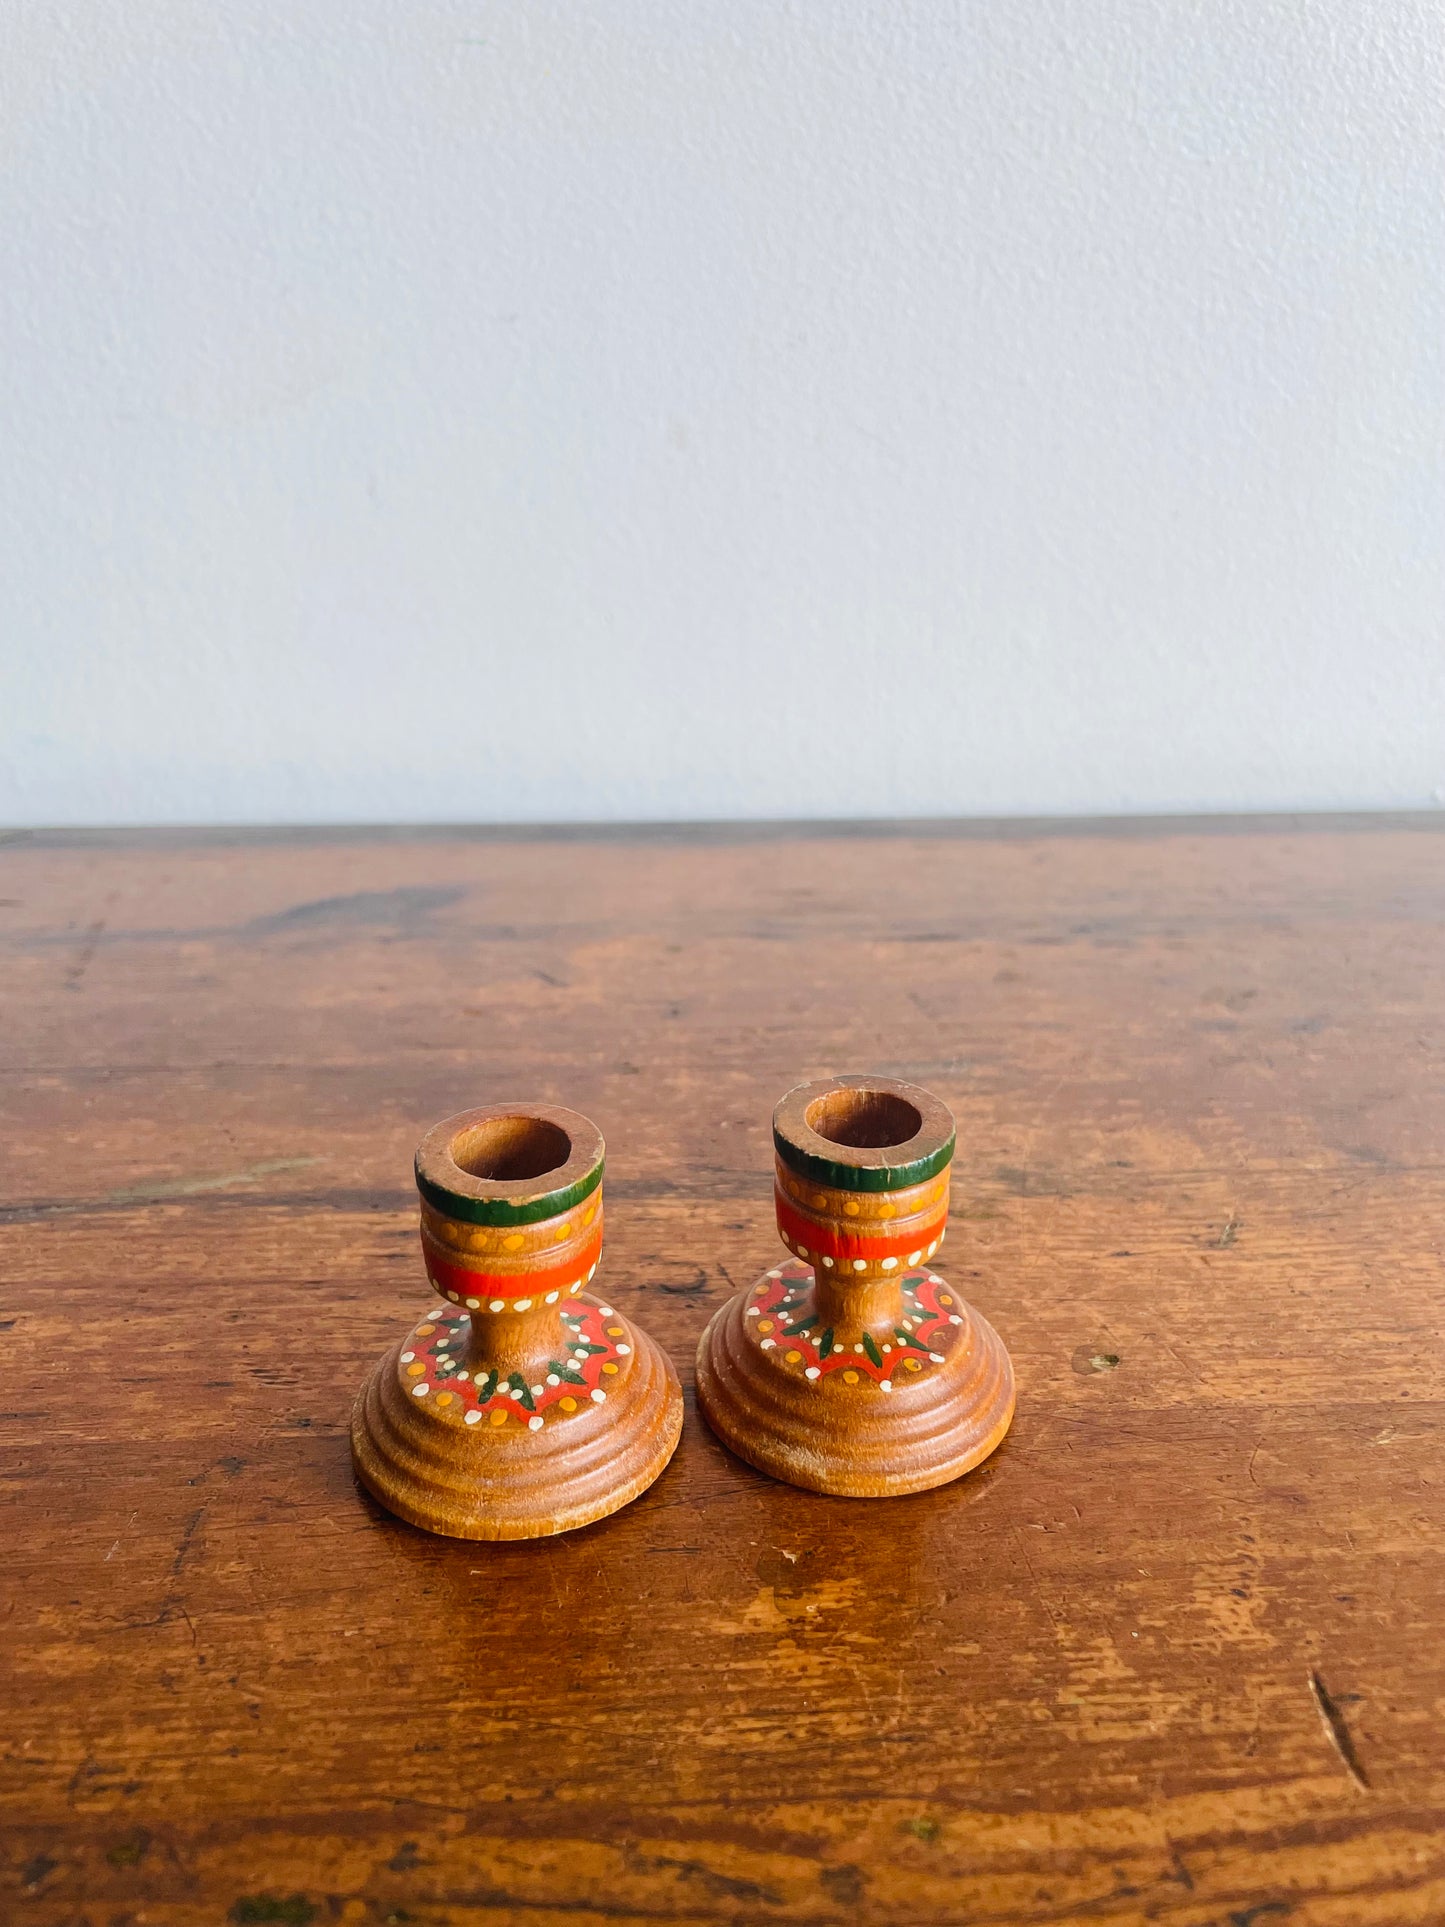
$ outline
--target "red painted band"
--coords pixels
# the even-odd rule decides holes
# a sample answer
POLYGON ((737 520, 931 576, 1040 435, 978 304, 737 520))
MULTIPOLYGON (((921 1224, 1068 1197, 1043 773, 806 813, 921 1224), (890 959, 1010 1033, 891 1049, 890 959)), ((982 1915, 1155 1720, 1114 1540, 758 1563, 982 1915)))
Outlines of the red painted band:
POLYGON ((468 1306, 471 1302, 498 1298, 510 1301, 524 1298, 534 1300, 552 1291, 564 1291, 587 1276, 599 1259, 602 1242, 602 1228, 600 1222, 578 1252, 558 1266, 523 1273, 495 1274, 473 1270, 442 1260, 423 1237, 424 1258, 431 1283, 440 1293, 468 1306))
POLYGON ((879 1260, 889 1257, 902 1258, 914 1252, 922 1253, 941 1234, 947 1219, 947 1202, 923 1225, 916 1223, 901 1235, 895 1232, 885 1236, 867 1235, 850 1231, 841 1234, 804 1217, 795 1209, 779 1185, 774 1187, 777 1221, 785 1237, 813 1252, 848 1261, 856 1259, 879 1260))

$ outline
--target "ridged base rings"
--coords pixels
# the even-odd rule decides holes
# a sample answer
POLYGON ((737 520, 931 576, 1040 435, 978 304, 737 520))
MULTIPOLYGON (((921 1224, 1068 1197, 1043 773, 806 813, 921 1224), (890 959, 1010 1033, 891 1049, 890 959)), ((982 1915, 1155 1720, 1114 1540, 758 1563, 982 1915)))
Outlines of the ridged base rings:
POLYGON ((1016 1383, 1007 1351, 994 1329, 932 1272, 916 1271, 906 1278, 904 1322, 890 1336, 839 1329, 819 1333, 816 1315, 809 1321, 813 1292, 810 1268, 795 1263, 769 1272, 753 1290, 733 1298, 716 1313, 703 1334, 697 1353, 697 1402, 708 1424, 728 1448, 759 1470, 788 1483, 831 1495, 861 1498, 897 1496, 945 1485, 977 1466, 1001 1444, 1014 1413, 1016 1383))
MULTIPOLYGON (((671 1362, 647 1334, 623 1319, 631 1347, 625 1370, 609 1381, 605 1404, 580 1397, 571 1413, 552 1407, 533 1429, 521 1422, 497 1426, 467 1421, 459 1401, 418 1400, 402 1360, 407 1338, 390 1349, 370 1375, 354 1406, 351 1429, 353 1461, 358 1479, 384 1507, 412 1524, 434 1533, 474 1540, 513 1540, 552 1535, 589 1524, 620 1509, 647 1489, 662 1472, 678 1444, 683 1416, 682 1392, 671 1362)), ((570 1302, 582 1310, 594 1301, 576 1297, 570 1302)))

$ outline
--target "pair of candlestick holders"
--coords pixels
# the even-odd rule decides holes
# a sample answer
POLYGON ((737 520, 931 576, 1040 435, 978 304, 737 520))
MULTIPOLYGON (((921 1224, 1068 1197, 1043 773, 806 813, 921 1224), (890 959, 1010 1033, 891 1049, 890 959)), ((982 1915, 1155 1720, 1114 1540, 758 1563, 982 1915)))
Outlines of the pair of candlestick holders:
MULTIPOLYGON (((362 1483, 390 1511, 431 1532, 484 1541, 545 1536, 588 1524, 628 1504, 659 1476, 680 1440, 684 1405, 676 1371, 654 1340, 589 1288, 599 1267, 603 1237, 603 1137, 588 1119, 562 1107, 497 1105, 450 1117, 424 1137, 415 1162, 426 1274, 443 1302, 380 1360, 357 1399, 352 1425, 353 1460, 362 1483)), ((873 1499, 944 1485, 982 1462, 1004 1438, 1014 1410, 1013 1368, 999 1336, 932 1267, 947 1221, 955 1128, 949 1109, 924 1090, 884 1077, 828 1079, 790 1091, 773 1117, 777 1223, 791 1258, 717 1310, 697 1351, 697 1402, 710 1427, 735 1454, 773 1477, 823 1493, 873 1499)))

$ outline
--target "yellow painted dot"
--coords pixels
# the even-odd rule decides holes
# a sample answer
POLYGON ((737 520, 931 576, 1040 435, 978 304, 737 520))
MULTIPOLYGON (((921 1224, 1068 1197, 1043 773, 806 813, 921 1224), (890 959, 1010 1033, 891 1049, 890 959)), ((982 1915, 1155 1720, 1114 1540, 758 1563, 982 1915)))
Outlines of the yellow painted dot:
POLYGON ((845 1383, 852 1384, 856 1384, 860 1378, 857 1370, 849 1369, 843 1372, 842 1376, 845 1383))
POLYGON ((608 1375, 616 1375, 619 1370, 618 1364, 609 1361, 602 1366, 602 1372, 608 1375))
POLYGON ((595 1205, 589 1205, 583 1215, 583 1226, 590 1225, 595 1214, 595 1205))
POLYGON ((564 1396, 559 1401, 559 1405, 560 1409, 566 1412, 574 1412, 577 1408, 577 1403, 575 1399, 570 1396, 564 1396))
POLYGON ((812 1194, 811 1203, 814 1209, 824 1210, 829 1202, 825 1192, 819 1191, 812 1194))
POLYGON ((408 1375, 415 1377, 420 1376, 425 1370, 424 1362, 418 1361, 408 1365, 407 1370, 408 1375))
POLYGON ((425 1337, 432 1335, 436 1328, 434 1324, 430 1323, 426 1323, 418 1327, 418 1336, 425 1337))
POLYGON ((564 1223, 556 1229, 554 1236, 556 1241, 560 1242, 566 1240, 571 1234, 571 1227, 570 1223, 564 1223))
POLYGON ((896 1207, 891 1204, 886 1203, 879 1207, 878 1215, 880 1218, 887 1219, 892 1217, 895 1213, 896 1207))
POLYGON ((774 1321, 769 1319, 759 1320, 756 1328, 758 1332, 765 1335, 771 1333, 774 1328, 774 1321))
POLYGON ((625 1329, 619 1325, 605 1327, 608 1336, 615 1338, 620 1338, 625 1336, 625 1329))
POLYGON ((954 1301, 948 1293, 940 1293, 939 1298, 940 1305, 951 1306, 954 1301))
POLYGON ((519 1233, 512 1233, 503 1240, 503 1248, 509 1251, 517 1251, 522 1247, 525 1241, 523 1234, 519 1233))
POLYGON ((453 1402, 453 1395, 449 1392, 440 1392, 436 1398, 436 1403, 440 1406, 445 1406, 453 1402))
POLYGON ((791 1350, 785 1354, 785 1359, 790 1365, 800 1363, 802 1354, 795 1350, 791 1350))
POLYGON ((860 1204, 855 1200, 846 1200, 843 1208, 845 1215, 855 1217, 859 1215, 861 1210, 860 1204))
POLYGON ((496 1428, 505 1424, 507 1415, 504 1409, 496 1408, 489 1415, 489 1423, 496 1428))
POLYGON ((912 1357, 910 1357, 904 1360, 905 1369, 916 1373, 920 1368, 920 1361, 912 1357))

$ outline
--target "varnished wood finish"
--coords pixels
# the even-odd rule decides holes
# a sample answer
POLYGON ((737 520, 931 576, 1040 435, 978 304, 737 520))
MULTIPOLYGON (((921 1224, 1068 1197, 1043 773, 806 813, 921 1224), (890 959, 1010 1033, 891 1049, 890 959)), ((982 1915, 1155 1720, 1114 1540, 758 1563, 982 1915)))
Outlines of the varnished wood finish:
POLYGON ((603 1261, 603 1138, 593 1122, 564 1107, 504 1101, 456 1114, 426 1133, 415 1160, 426 1279, 444 1303, 432 1302, 376 1364, 352 1410, 351 1443, 358 1478, 391 1512, 425 1530, 461 1538, 496 1541, 542 1537, 590 1524, 629 1504, 657 1478, 676 1448, 684 1415, 680 1385, 667 1355, 614 1307, 584 1293, 603 1261))
MULTIPOLYGON (((536 1432, 521 1406, 506 1417, 498 1400, 491 1407, 501 1421, 497 1430, 485 1420, 468 1428, 460 1411, 419 1403, 403 1375, 412 1335, 395 1343, 368 1376, 352 1414, 351 1443, 357 1475, 372 1495, 398 1516, 427 1531, 465 1539, 497 1541, 539 1538, 589 1525, 629 1504, 659 1476, 676 1448, 682 1425, 682 1398, 675 1369, 646 1333, 607 1309, 600 1315, 628 1335, 627 1354, 616 1381, 604 1381, 606 1404, 598 1408, 582 1393, 565 1415, 552 1411, 536 1432)), ((487 1335, 456 1354, 476 1373, 496 1368, 497 1348, 487 1335)), ((563 1344, 553 1343, 517 1376, 535 1392, 563 1344)), ((589 1312, 597 1309, 594 1298, 572 1301, 589 1312)), ((522 1340, 535 1355, 538 1331, 522 1340)))
POLYGON ((779 1233, 793 1257, 716 1311, 700 1339, 696 1360, 698 1409, 726 1446, 764 1473, 821 1493, 854 1498, 899 1497, 941 1486, 976 1468, 1002 1443, 1014 1412, 1015 1381, 1007 1350, 995 1331, 934 1268, 947 1221, 955 1125, 947 1106, 917 1085, 879 1075, 813 1080, 784 1095, 774 1111, 775 1201, 779 1233))
POLYGON ((1441 1486, 1445 1063, 1445 840, 1435 823, 495 837, 456 834, 19 839, 0 849, 0 1387, 0 1920, 32 1927, 217 1927, 236 1922, 865 1927, 1393 1927, 1445 1921, 1445 1513, 1441 1486), (421 1535, 357 1494, 346 1429, 356 1385, 418 1305, 416 1197, 407 1169, 421 1126, 489 1095, 529 1092, 594 1117, 608 1138, 608 1289, 690 1377, 698 1329, 776 1251, 768 1114, 791 1081, 873 1066, 936 1091, 960 1124, 946 1273, 1007 1337, 1021 1391, 1014 1429, 988 1463, 952 1486, 874 1507, 764 1479, 694 1424, 657 1484, 608 1521, 549 1540, 488 1546, 421 1535))

